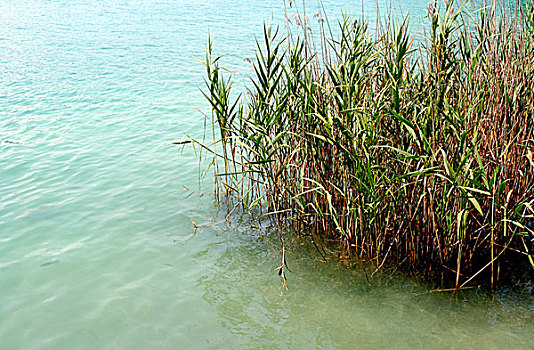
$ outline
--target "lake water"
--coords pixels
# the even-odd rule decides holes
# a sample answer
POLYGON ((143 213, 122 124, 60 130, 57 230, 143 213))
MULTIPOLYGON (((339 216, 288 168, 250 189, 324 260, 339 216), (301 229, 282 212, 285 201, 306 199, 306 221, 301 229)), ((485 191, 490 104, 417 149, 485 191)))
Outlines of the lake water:
MULTIPOLYGON (((244 219, 217 225, 224 216, 209 193, 213 185, 209 177, 199 186, 198 160, 190 147, 182 150, 170 142, 183 135, 202 137, 204 118, 196 109, 208 110, 199 91, 203 81, 203 67, 196 59, 204 56, 208 32, 214 37, 215 52, 226 55, 225 63, 239 71, 238 80, 248 74, 243 59, 254 55, 254 36, 261 34, 261 24, 272 16, 271 23, 282 23, 283 1, 191 0, 0 0, 0 349, 15 349, 357 349, 422 348, 525 349, 534 347, 534 300, 531 287, 498 293, 495 299, 477 290, 456 295, 427 292, 425 287, 399 276, 380 275, 367 282, 360 269, 335 261, 324 263, 310 246, 293 238, 289 244, 289 290, 285 291, 274 269, 279 265, 280 251, 260 236, 270 228, 257 229, 244 219), (210 223, 195 233, 191 222, 210 223)), ((345 10, 375 21, 376 3, 329 1, 323 2, 332 20, 345 10)), ((410 0, 396 6, 395 13, 410 13, 415 23, 426 13, 426 1, 410 0)))

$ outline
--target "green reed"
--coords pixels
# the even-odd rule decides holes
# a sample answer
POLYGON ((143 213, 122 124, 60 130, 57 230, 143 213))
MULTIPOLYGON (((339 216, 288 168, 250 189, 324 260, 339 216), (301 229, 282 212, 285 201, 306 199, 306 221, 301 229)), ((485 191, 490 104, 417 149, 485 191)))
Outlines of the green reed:
MULTIPOLYGON (((531 1, 513 13, 499 12, 495 6, 471 13, 461 4, 449 1, 440 8, 430 6, 424 39, 415 38, 406 19, 400 22, 388 20, 371 33, 366 23, 358 19, 346 17, 340 22, 337 37, 329 36, 323 17, 318 16, 321 36, 311 35, 306 17, 296 15, 296 29, 283 34, 279 30, 265 26, 263 39, 257 41, 257 54, 253 64, 255 78, 247 93, 231 99, 231 81, 219 65, 219 58, 213 58, 211 40, 206 55, 206 96, 212 107, 213 143, 201 146, 214 154, 218 198, 274 218, 278 225, 289 224, 294 230, 340 242, 342 253, 372 261, 379 268, 385 265, 417 270, 452 281, 455 289, 463 288, 484 276, 494 286, 502 270, 534 267, 534 128, 534 10, 531 1)), ((284 259, 278 272, 284 277, 284 259)))

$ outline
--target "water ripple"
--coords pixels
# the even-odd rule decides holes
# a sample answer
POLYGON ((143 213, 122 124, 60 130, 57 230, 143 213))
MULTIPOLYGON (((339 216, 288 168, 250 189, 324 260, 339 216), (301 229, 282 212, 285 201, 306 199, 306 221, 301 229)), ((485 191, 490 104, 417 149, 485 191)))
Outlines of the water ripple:
MULTIPOLYGON (((210 195, 201 196, 184 191, 182 186, 207 192, 213 190, 208 177, 200 189, 197 155, 189 147, 181 150, 169 142, 183 135, 203 138, 204 117, 194 109, 208 110, 200 91, 204 69, 194 58, 204 58, 208 31, 214 39, 216 51, 231 68, 245 72, 235 77, 238 90, 247 77, 242 58, 254 56, 252 43, 264 20, 280 23, 282 2, 270 0, 253 3, 233 0, 188 1, 150 0, 128 1, 6 0, 0 1, 0 244, 0 349, 77 349, 90 347, 100 349, 253 348, 354 348, 354 343, 369 348, 391 348, 403 341, 408 347, 469 346, 491 347, 493 343, 532 347, 532 314, 532 303, 505 301, 502 310, 475 303, 465 306, 435 297, 415 302, 407 282, 370 288, 358 272, 308 259, 310 251, 291 253, 290 292, 283 290, 274 269, 279 262, 279 251, 258 238, 257 231, 245 224, 227 228, 210 195), (191 221, 209 224, 194 232, 191 221)), ((324 5, 333 13, 341 13, 348 3, 325 0, 324 5)), ((425 9, 426 1, 403 2, 415 14, 425 9)), ((374 17, 374 1, 368 12, 374 17)), ((360 2, 350 11, 360 11, 360 2)))

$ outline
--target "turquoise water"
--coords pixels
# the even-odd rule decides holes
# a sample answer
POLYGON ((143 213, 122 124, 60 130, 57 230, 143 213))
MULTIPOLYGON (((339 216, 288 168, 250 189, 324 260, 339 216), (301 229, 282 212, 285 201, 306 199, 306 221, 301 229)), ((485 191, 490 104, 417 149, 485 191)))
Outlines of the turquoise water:
MULTIPOLYGON (((223 1, 143 0, 135 1, 1 0, 0 5, 0 349, 162 349, 323 348, 334 349, 377 348, 534 348, 534 302, 531 290, 500 293, 496 300, 478 291, 452 297, 447 294, 429 294, 425 288, 401 277, 375 276, 369 284, 360 270, 337 262, 323 263, 311 247, 296 240, 289 245, 289 291, 284 290, 275 271, 280 259, 278 249, 261 238, 261 232, 245 221, 217 224, 224 217, 213 201, 209 179, 200 187, 197 157, 189 147, 181 150, 170 142, 182 135, 201 137, 204 121, 197 109, 208 110, 198 89, 202 86, 202 65, 194 59, 203 57, 209 31, 229 67, 238 71, 237 79, 245 80, 249 68, 242 59, 253 56, 253 36, 260 33, 264 19, 279 24, 283 16, 281 1, 223 1), (191 221, 213 224, 194 232, 191 221), (190 193, 184 187, 202 191, 190 193)), ((333 18, 345 9, 360 16, 362 3, 323 1, 333 18)), ((425 1, 413 0, 395 8, 418 20, 426 11, 425 1)), ((374 22, 375 2, 363 6, 366 18, 374 22)))

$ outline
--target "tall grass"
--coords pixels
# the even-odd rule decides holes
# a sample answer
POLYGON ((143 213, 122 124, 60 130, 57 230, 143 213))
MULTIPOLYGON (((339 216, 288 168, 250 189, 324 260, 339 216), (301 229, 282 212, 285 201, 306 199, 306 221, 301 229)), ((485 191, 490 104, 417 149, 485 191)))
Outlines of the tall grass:
MULTIPOLYGON (((445 278, 457 290, 483 278, 494 286, 503 270, 534 268, 534 13, 532 0, 512 13, 505 13, 492 6, 476 11, 451 0, 441 6, 430 6, 424 38, 414 38, 406 18, 402 21, 388 20, 371 33, 364 21, 348 17, 339 22, 338 36, 333 37, 322 16, 317 15, 320 35, 310 33, 309 20, 300 14, 295 16, 293 30, 285 32, 265 26, 263 39, 257 41, 257 54, 253 66, 255 76, 246 94, 231 98, 232 84, 212 52, 210 40, 205 63, 207 74, 205 94, 212 107, 214 143, 201 145, 215 156, 212 164, 216 170, 218 198, 274 218, 280 226, 289 224, 295 230, 338 241, 343 252, 372 262, 378 266, 398 266, 445 278)), ((283 261, 279 272, 285 278, 283 261)))

